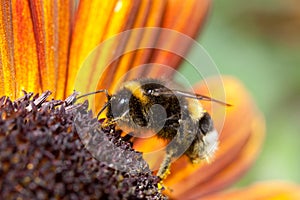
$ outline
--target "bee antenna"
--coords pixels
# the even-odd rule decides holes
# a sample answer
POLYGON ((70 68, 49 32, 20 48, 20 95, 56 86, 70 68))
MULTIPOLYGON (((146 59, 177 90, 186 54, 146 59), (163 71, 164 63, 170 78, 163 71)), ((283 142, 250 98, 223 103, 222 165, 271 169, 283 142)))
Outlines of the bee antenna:
POLYGON ((230 107, 234 105, 221 101, 211 98, 209 99, 201 99, 203 100, 210 101, 221 104, 222 105, 230 107))
POLYGON ((108 99, 108 100, 101 109, 98 113, 97 115, 97 119, 98 119, 102 112, 109 106, 111 102, 110 103, 110 99, 108 99))
POLYGON ((98 119, 101 114, 110 104, 111 95, 109 94, 107 89, 101 89, 103 90, 98 90, 93 92, 87 93, 76 98, 75 101, 75 102, 79 99, 87 96, 96 94, 101 93, 103 93, 103 91, 106 95, 108 101, 107 101, 98 113, 97 116, 98 119))
POLYGON ((207 101, 211 101, 222 105, 224 106, 228 106, 229 107, 233 105, 231 104, 229 104, 225 102, 212 98, 208 96, 197 94, 196 93, 196 98, 199 100, 207 101))
POLYGON ((75 101, 76 101, 81 98, 91 95, 100 93, 105 92, 107 98, 110 99, 110 96, 107 89, 101 89, 103 90, 98 90, 93 92, 87 93, 78 97, 77 97, 75 101))

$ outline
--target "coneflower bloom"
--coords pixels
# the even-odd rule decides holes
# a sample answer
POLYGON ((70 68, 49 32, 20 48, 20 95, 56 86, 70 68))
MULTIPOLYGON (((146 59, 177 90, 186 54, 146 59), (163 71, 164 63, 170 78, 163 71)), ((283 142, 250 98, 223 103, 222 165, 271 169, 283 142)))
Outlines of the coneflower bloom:
MULTIPOLYGON (((196 92, 209 96, 212 89, 216 94, 226 92, 226 100, 235 106, 226 109, 225 121, 219 118, 225 117, 214 111, 212 115, 220 132, 220 144, 215 156, 210 163, 204 162, 193 166, 184 156, 171 165, 171 174, 163 181, 164 191, 156 187, 159 181, 151 172, 148 166, 155 163, 147 163, 141 158, 141 154, 133 150, 128 142, 124 141, 112 126, 110 131, 97 129, 98 122, 87 109, 87 103, 74 104, 70 101, 76 94, 72 95, 83 65, 91 65, 84 77, 91 77, 82 83, 80 92, 106 88, 112 92, 116 89, 116 85, 125 74, 128 79, 142 77, 160 77, 162 72, 171 77, 173 74, 151 65, 132 72, 135 67, 151 63, 178 69, 182 56, 163 50, 180 46, 182 55, 186 55, 191 44, 180 44, 177 37, 170 37, 163 31, 152 34, 142 30, 128 35, 121 40, 107 43, 90 63, 86 60, 92 52, 105 41, 125 31, 141 28, 165 28, 195 38, 202 26, 210 6, 210 0, 188 0, 183 2, 179 0, 118 0, 42 1, 2 0, 0 8, 0 95, 9 97, 0 99, 1 120, 0 125, 0 147, 1 151, 0 176, 0 196, 8 198, 60 198, 64 197, 81 199, 98 198, 122 199, 127 198, 156 199, 169 197, 175 199, 215 199, 224 198, 239 199, 244 194, 253 199, 284 197, 288 198, 299 197, 299 187, 283 183, 264 183, 255 185, 247 189, 225 192, 220 190, 227 187, 244 174, 254 161, 260 150, 264 136, 264 119, 244 86, 235 77, 221 76, 224 87, 220 87, 214 77, 208 79, 194 87, 196 92), (125 174, 111 168, 115 163, 102 163, 93 158, 80 142, 72 120, 79 118, 72 111, 79 110, 81 121, 93 126, 99 133, 104 135, 118 147, 133 152, 131 161, 137 160, 142 163, 138 169, 145 169, 136 174, 125 174), (97 80, 97 88, 92 88, 88 83, 93 80, 97 80), (141 48, 148 45, 154 46, 160 44, 160 49, 141 48), (93 69, 103 71, 101 78, 94 74, 93 69), (121 56, 106 64, 116 54, 121 56), (24 91, 43 94, 34 96, 24 91), (136 49, 125 54, 132 46, 136 49), (211 85, 208 92, 207 84, 211 85)), ((145 153, 158 143, 156 138, 152 138, 147 141, 139 140, 133 146, 145 153)), ((101 96, 96 98, 96 109, 101 108, 105 99, 101 96)), ((210 112, 210 102, 204 103, 204 107, 210 112)))

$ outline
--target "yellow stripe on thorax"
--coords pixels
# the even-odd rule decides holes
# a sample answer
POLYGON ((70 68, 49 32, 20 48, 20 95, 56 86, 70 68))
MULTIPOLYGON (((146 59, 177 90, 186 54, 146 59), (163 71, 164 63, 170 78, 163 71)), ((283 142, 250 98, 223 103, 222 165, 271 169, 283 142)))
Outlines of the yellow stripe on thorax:
POLYGON ((192 119, 196 120, 200 120, 198 119, 202 118, 203 114, 206 112, 202 106, 202 104, 198 101, 200 100, 192 99, 187 99, 188 105, 188 109, 190 113, 192 119))
POLYGON ((141 84, 139 82, 135 81, 130 81, 125 84, 127 85, 124 85, 124 89, 125 88, 132 92, 133 95, 141 101, 141 103, 145 103, 149 100, 148 99, 144 94, 144 92, 141 88, 141 84))

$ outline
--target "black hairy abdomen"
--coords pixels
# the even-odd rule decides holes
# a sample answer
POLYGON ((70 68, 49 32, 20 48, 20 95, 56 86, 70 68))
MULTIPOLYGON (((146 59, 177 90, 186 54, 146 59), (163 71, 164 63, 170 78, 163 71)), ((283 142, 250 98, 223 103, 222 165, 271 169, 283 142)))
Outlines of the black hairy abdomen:
MULTIPOLYGON (((150 94, 148 95, 147 95, 149 102, 146 109, 147 110, 149 111, 151 107, 157 104, 164 108, 165 115, 161 115, 158 111, 156 114, 155 112, 153 118, 157 121, 154 121, 152 125, 154 127, 150 127, 150 128, 155 130, 158 128, 162 128, 158 131, 157 135, 159 138, 170 139, 171 139, 176 136, 177 133, 180 125, 179 126, 179 121, 186 112, 184 109, 185 109, 186 101, 182 98, 178 97, 175 95, 161 95, 155 96, 150 94), (164 117, 163 119, 160 117, 164 117)), ((163 88, 163 89, 171 91, 164 86, 158 83, 144 83, 141 88, 145 91, 156 89, 160 89, 163 88)))

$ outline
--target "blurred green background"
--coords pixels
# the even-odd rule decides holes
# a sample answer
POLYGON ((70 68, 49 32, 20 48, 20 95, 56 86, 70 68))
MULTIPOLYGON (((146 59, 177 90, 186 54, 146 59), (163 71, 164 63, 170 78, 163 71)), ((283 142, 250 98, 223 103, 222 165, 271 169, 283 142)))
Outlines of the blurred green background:
POLYGON ((266 0, 262 1, 258 0, 251 1, 229 0, 215 0, 212 7, 209 17, 198 40, 208 52, 216 64, 222 74, 226 74, 233 75, 241 80, 252 94, 260 109, 264 114, 266 120, 267 134, 262 151, 257 161, 251 169, 242 179, 237 185, 242 186, 247 185, 253 182, 263 180, 288 180, 300 183, 300 161, 298 153, 300 152, 300 32, 300 0, 266 0))

